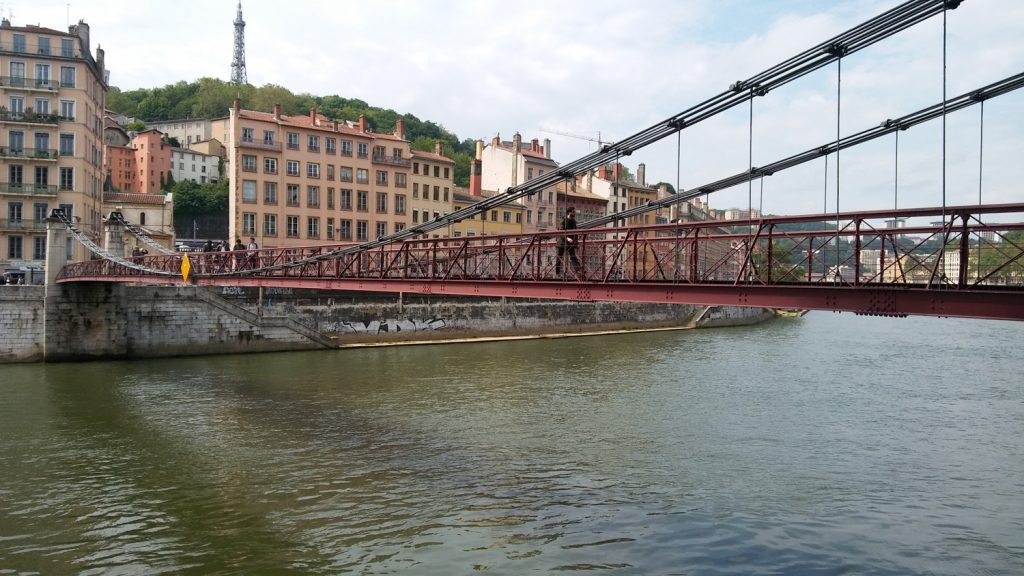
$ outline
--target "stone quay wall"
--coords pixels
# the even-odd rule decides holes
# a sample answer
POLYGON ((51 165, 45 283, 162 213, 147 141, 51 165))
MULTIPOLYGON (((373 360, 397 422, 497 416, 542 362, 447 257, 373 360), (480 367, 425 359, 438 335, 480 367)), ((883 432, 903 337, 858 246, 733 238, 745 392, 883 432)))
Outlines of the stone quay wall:
POLYGON ((143 358, 337 348, 346 344, 413 341, 439 341, 456 339, 674 327, 724 326, 759 323, 774 315, 770 310, 742 308, 713 308, 691 305, 496 299, 431 299, 408 302, 399 297, 375 295, 334 298, 269 289, 261 302, 256 289, 219 289, 190 286, 173 287, 135 286, 100 283, 72 283, 47 286, 5 286, 0 292, 0 363, 143 358))

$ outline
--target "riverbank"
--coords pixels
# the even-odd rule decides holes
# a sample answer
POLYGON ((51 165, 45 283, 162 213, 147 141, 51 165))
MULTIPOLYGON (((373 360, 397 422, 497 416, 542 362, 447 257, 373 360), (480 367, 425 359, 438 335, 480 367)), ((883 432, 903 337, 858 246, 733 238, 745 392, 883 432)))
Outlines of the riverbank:
POLYGON ((278 290, 261 296, 258 291, 235 288, 217 291, 192 286, 170 287, 114 285, 97 283, 39 287, 32 286, 12 287, 0 292, 0 363, 127 359, 341 348, 354 345, 479 341, 491 339, 553 337, 646 330, 747 325, 762 322, 774 316, 771 310, 670 304, 464 298, 408 297, 374 294, 327 293, 278 290))

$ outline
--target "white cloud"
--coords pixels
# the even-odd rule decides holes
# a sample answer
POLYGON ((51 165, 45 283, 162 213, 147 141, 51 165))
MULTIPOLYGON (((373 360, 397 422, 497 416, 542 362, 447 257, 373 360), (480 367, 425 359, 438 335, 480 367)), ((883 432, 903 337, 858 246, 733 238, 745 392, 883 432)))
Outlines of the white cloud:
MULTIPOLYGON (((512 3, 471 0, 379 0, 374 2, 301 0, 286 3, 245 0, 247 74, 252 84, 280 84, 296 92, 353 97, 440 123, 464 138, 483 138, 520 131, 525 138, 551 138, 556 159, 565 162, 595 150, 591 142, 537 132, 541 126, 607 139, 625 137, 721 92, 734 80, 745 78, 896 5, 894 0, 846 0, 828 3, 806 2, 653 1, 643 2, 522 0, 512 3)), ((92 26, 93 42, 104 46, 113 84, 125 89, 157 86, 204 76, 229 78, 236 0, 139 1, 130 6, 116 0, 83 0, 70 6, 54 0, 34 0, 31 5, 14 6, 16 24, 36 23, 56 28, 82 17, 92 26)), ((942 20, 939 16, 844 59, 842 83, 842 133, 850 134, 941 100, 942 20)), ((1024 70, 1024 4, 1016 0, 968 0, 948 14, 948 96, 1024 70)), ((836 73, 834 64, 754 101, 754 165, 764 164, 834 139, 836 73)), ((680 182, 687 189, 747 168, 747 107, 743 106, 683 132, 680 182)), ((1011 170, 1023 151, 1024 95, 1015 94, 986 104, 984 191, 996 201, 1021 200, 1011 170)), ((893 202, 894 140, 887 140, 841 154, 843 209, 885 207, 893 202)), ((937 123, 900 134, 900 205, 934 205, 941 199, 941 133, 937 123)), ((978 111, 969 110, 948 118, 947 198, 954 202, 976 200, 978 184, 978 111)), ((765 208, 778 213, 821 210, 825 185, 823 161, 768 178, 765 182, 765 208)), ((626 159, 631 169, 644 160, 649 180, 676 181, 676 141, 674 137, 626 159)), ((747 188, 714 196, 716 206, 747 204, 747 188)))

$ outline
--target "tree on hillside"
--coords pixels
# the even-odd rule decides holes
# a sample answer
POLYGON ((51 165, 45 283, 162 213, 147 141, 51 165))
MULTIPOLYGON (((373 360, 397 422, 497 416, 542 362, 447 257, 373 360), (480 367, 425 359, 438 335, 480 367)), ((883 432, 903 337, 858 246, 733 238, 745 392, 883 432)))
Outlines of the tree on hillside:
POLYGON ((675 194, 676 192, 675 188, 671 183, 662 181, 654 185, 655 188, 660 188, 660 186, 665 185, 667 189, 671 194, 675 194))
POLYGON ((127 126, 127 131, 138 132, 146 130, 146 125, 144 121, 134 120, 136 121, 129 122, 127 126))

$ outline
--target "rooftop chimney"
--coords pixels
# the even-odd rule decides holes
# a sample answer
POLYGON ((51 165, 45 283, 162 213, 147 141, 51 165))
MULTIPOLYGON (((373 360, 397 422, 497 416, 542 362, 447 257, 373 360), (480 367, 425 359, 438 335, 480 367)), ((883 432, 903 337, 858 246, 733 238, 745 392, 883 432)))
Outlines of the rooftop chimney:
POLYGON ((531 151, 536 153, 540 153, 539 146, 539 141, 537 138, 533 138, 531 142, 531 151))
POLYGON ((443 144, 442 140, 438 139, 439 140, 435 140, 435 153, 439 155, 443 155, 443 144))
POLYGON ((522 138, 520 134, 516 132, 513 137, 513 147, 516 152, 520 152, 522 149, 522 138))
POLYGON ((618 181, 620 180, 622 167, 621 163, 616 162, 613 167, 613 172, 612 176, 613 180, 618 181))
POLYGON ((316 109, 315 107, 311 107, 309 112, 310 122, 311 120, 311 125, 316 126, 318 125, 317 120, 316 109))
POLYGON ((281 105, 278 103, 279 104, 275 104, 274 109, 273 115, 274 119, 279 121, 281 118, 281 105))
POLYGON ((637 170, 637 181, 640 186, 646 186, 645 173, 645 163, 640 163, 637 170))
POLYGON ((477 140, 475 144, 475 154, 474 158, 471 162, 470 185, 470 194, 474 196, 482 196, 482 160, 483 140, 477 140))
POLYGON ((543 151, 545 158, 551 159, 551 143, 550 139, 545 138, 543 146, 543 151))
POLYGON ((232 106, 233 110, 237 112, 240 108, 240 102, 241 104, 240 98, 237 97, 233 99, 232 106))
POLYGON ((366 132, 366 120, 365 115, 360 114, 358 122, 358 128, 360 132, 366 132))
POLYGON ((399 118, 396 122, 394 134, 398 139, 405 140, 406 138, 406 132, 405 123, 403 119, 399 118))

